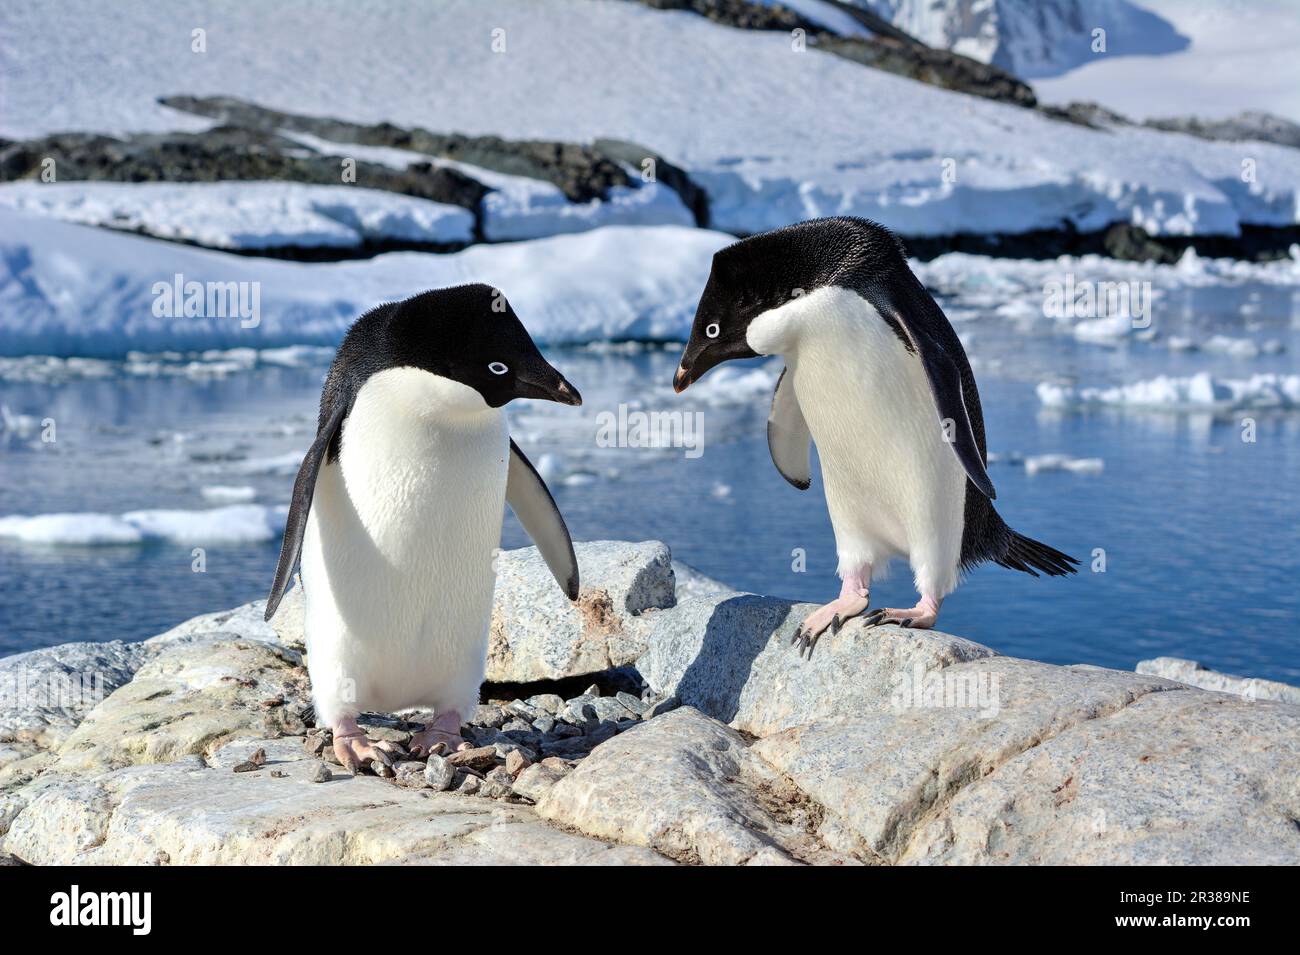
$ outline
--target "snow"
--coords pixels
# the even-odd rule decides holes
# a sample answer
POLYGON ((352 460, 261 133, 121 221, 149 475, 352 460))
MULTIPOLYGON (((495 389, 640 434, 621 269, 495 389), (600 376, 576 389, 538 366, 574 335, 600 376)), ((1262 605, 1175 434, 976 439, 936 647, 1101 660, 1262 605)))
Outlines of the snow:
MULTIPOLYGON (((691 13, 657 11, 634 3, 595 3, 582 0, 448 0, 412 16, 409 6, 295 1, 224 9, 218 19, 201 0, 109 6, 82 0, 55 5, 25 4, 9 9, 4 44, 6 99, 0 134, 19 138, 67 128, 112 131, 202 128, 205 124, 157 105, 156 97, 178 93, 240 96, 275 108, 366 122, 387 121, 439 131, 583 142, 606 136, 640 143, 684 167, 709 193, 714 227, 745 234, 828 213, 865 215, 912 236, 1050 229, 1067 222, 1087 232, 1121 220, 1166 233, 1234 234, 1241 224, 1292 225, 1300 216, 1300 151, 1252 143, 1259 181, 1242 182, 1241 147, 1142 129, 1095 130, 1052 120, 1037 112, 926 86, 815 50, 795 51, 785 33, 731 29, 691 13), (209 24, 207 53, 192 53, 187 39, 197 24, 209 24), (492 52, 492 29, 505 30, 506 54, 492 52), (49 63, 76 63, 52 83, 49 63), (456 77, 451 96, 439 80, 456 77)), ((1166 86, 1187 103, 1192 86, 1142 79, 1141 87, 1166 86)))
POLYGON ((247 503, 253 501, 258 493, 254 487, 247 486, 211 485, 201 488, 201 494, 204 499, 217 503, 226 504, 247 503))
POLYGON ((9 539, 29 544, 71 546, 139 544, 160 541, 204 545, 275 540, 283 531, 288 510, 287 506, 265 506, 244 504, 205 510, 141 510, 118 515, 99 513, 59 513, 30 516, 14 515, 0 517, 0 539, 9 539))
POLYGON ((869 9, 930 46, 949 49, 982 62, 993 63, 1025 79, 1054 76, 1095 58, 1092 30, 1106 30, 1106 55, 1111 57, 1173 52, 1186 46, 1187 41, 1168 22, 1129 0, 1056 0, 1051 4, 1038 0, 849 0, 853 5, 869 9))
POLYGON ((105 226, 221 249, 259 250, 286 247, 356 248, 368 240, 389 240, 466 245, 473 240, 474 214, 462 207, 351 185, 326 186, 287 182, 125 183, 87 181, 45 183, 25 181, 0 184, 0 207, 87 225, 105 226))
MULTIPOLYGON (((366 309, 431 288, 480 281, 500 288, 540 344, 577 344, 599 340, 661 340, 685 338, 715 251, 733 240, 717 232, 677 227, 609 227, 526 242, 473 246, 456 254, 393 253, 366 260, 315 264, 241 257, 0 210, 0 355, 73 354, 102 358, 142 351, 336 345, 346 328, 366 309), (235 284, 258 309, 223 316, 166 317, 177 275, 186 282, 235 284)), ((162 373, 162 362, 141 370, 162 373)))
POLYGON ((1100 458, 1074 458, 1064 454, 1054 453, 1040 455, 1028 456, 1023 459, 1023 465, 1027 474, 1031 476, 1047 471, 1063 471, 1082 474, 1100 474, 1104 469, 1104 461, 1100 458))
POLYGON ((1158 376, 1152 379, 1113 387, 1079 387, 1042 381, 1037 387, 1038 400, 1047 408, 1069 410, 1110 406, 1134 409, 1172 411, 1294 410, 1300 407, 1300 374, 1257 374, 1245 379, 1216 378, 1206 371, 1188 377, 1158 376))
POLYGON ((1043 102, 1062 103, 1072 100, 1092 100, 1135 119, 1193 115, 1221 119, 1248 110, 1264 110, 1300 123, 1300 21, 1300 12, 1294 0, 1141 0, 1141 5, 1172 23, 1177 31, 1192 41, 1186 49, 1164 55, 1123 57, 1103 56, 1060 77, 1035 81, 1034 88, 1043 102))

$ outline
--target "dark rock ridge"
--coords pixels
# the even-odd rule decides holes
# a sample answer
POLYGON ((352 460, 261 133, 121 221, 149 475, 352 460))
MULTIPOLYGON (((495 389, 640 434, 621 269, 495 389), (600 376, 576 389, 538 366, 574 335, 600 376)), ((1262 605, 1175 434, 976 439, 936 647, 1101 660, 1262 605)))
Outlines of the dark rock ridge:
POLYGON ((945 50, 931 48, 867 11, 850 6, 837 4, 844 12, 854 17, 876 35, 867 38, 841 36, 782 6, 766 6, 740 0, 638 0, 646 5, 660 10, 687 10, 721 24, 743 29, 787 32, 802 28, 813 47, 869 67, 879 69, 942 88, 1027 107, 1036 106, 1036 98, 1030 86, 1006 71, 945 50))
POLYGON ((634 184, 620 163, 592 146, 554 141, 510 140, 495 136, 468 136, 456 133, 437 133, 417 127, 405 128, 390 123, 368 124, 283 112, 230 97, 169 96, 160 99, 162 105, 271 135, 280 130, 303 133, 336 143, 396 148, 461 162, 504 174, 523 176, 549 182, 560 188, 572 203, 606 198, 610 187, 629 186, 634 184))

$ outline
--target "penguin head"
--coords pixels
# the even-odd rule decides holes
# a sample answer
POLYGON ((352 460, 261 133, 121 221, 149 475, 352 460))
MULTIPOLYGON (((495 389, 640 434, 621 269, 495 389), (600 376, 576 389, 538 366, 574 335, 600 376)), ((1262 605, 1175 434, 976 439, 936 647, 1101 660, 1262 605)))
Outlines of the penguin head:
POLYGON ((691 334, 674 379, 674 389, 679 393, 713 367, 725 361, 780 353, 794 331, 798 300, 808 292, 827 283, 828 261, 823 224, 831 220, 816 220, 746 238, 715 253, 710 274, 696 311, 691 334))
POLYGON ((533 398, 580 406, 582 399, 577 390, 544 358, 502 292, 487 285, 473 284, 425 292, 403 301, 373 310, 357 322, 353 330, 372 320, 377 326, 370 334, 362 333, 363 349, 373 353, 357 355, 370 372, 392 368, 420 369, 442 380, 441 399, 465 410, 501 407, 517 398, 533 398))

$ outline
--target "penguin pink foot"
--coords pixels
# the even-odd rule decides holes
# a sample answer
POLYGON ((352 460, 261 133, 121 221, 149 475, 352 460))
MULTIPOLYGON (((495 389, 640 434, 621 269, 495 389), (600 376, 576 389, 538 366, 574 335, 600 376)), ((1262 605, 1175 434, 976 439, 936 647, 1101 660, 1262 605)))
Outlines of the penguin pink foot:
POLYGON ((457 710, 449 710, 439 714, 422 730, 414 734, 409 745, 409 751, 413 756, 424 757, 437 752, 467 750, 473 746, 460 735, 461 715, 457 710))
POLYGON ((358 774, 365 763, 375 761, 391 768, 396 750, 395 745, 387 741, 371 742, 353 718, 346 718, 339 721, 333 728, 333 746, 334 752, 340 763, 347 771, 354 775, 358 774))
POLYGON ((843 582, 840 596, 835 600, 819 608, 807 617, 796 631, 791 641, 801 655, 806 654, 809 658, 821 634, 828 628, 836 634, 846 621, 863 613, 869 605, 870 567, 862 571, 846 575, 843 582))
POLYGON ((872 627, 893 623, 905 628, 926 629, 932 628, 936 622, 941 601, 929 596, 923 596, 915 607, 906 609, 879 608, 871 613, 866 619, 866 625, 872 627))

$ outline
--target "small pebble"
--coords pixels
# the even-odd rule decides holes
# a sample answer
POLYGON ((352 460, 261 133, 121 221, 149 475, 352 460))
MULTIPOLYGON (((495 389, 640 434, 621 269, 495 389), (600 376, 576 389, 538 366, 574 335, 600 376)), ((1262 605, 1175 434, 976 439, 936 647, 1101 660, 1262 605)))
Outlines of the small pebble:
POLYGON ((659 701, 650 707, 645 714, 644 718, 649 719, 677 708, 681 705, 681 701, 675 696, 672 696, 659 701))
POLYGON ((482 783, 479 777, 475 775, 466 773, 461 777, 460 781, 456 788, 457 792, 467 795, 476 795, 480 790, 482 783))
POLYGON ((649 709, 649 705, 631 693, 621 691, 616 694, 616 699, 634 715, 641 716, 649 709))
POLYGON ((419 761, 402 761, 395 766, 395 780, 397 784, 408 788, 419 789, 426 788, 428 784, 426 777, 426 764, 419 761))
POLYGON ((476 706, 468 722, 469 724, 496 729, 502 725, 507 718, 505 711, 500 707, 490 704, 481 704, 476 706))
POLYGON ((565 701, 558 694, 540 694, 528 698, 525 702, 530 706, 545 713, 552 715, 556 714, 563 708, 565 701))
POLYGON ((491 771, 482 782, 479 791, 482 796, 495 799, 505 797, 511 793, 514 781, 512 776, 504 769, 498 768, 491 771))
POLYGON ((512 778, 516 777, 525 769, 532 764, 532 761, 519 750, 513 750, 507 754, 505 762, 505 769, 512 778))
POLYGON ((446 757, 451 764, 459 768, 487 769, 495 764, 496 756, 495 746, 486 746, 479 748, 459 751, 446 757))
POLYGON ((601 692, 599 686, 595 684, 591 684, 584 692, 583 696, 596 697, 601 697, 601 692))
POLYGON ((555 719, 549 716, 545 716, 533 721, 532 727, 543 734, 551 732, 556 725, 555 719))
POLYGON ((329 741, 324 733, 310 732, 304 739, 304 749, 309 755, 317 757, 321 756, 323 750, 329 745, 329 741))
POLYGON ((582 731, 579 727, 566 723, 556 723, 552 731, 555 736, 560 737, 577 737, 582 735, 582 731))
POLYGON ((267 759, 267 756, 264 748, 258 748, 249 758, 250 762, 259 767, 265 764, 267 759))
POLYGON ((370 762, 371 768, 375 775, 384 778, 394 778, 395 772, 393 768, 376 759, 370 762))
MULTIPOLYGON (((443 756, 433 755, 428 758, 424 771, 424 777, 428 786, 437 791, 445 791, 453 787, 457 774, 457 768, 443 756)), ((475 778, 470 775, 466 778, 475 778)))
POLYGON ((288 774, 282 771, 278 770, 272 770, 270 774, 271 778, 287 778, 288 774))
POLYGON ((310 778, 310 782, 319 783, 332 780, 333 774, 329 767, 323 763, 318 763, 315 767, 314 772, 310 778))
POLYGON ((501 728, 501 732, 528 732, 531 728, 531 723, 519 718, 513 718, 505 723, 501 728))
POLYGON ((250 760, 246 760, 233 767, 233 772, 238 773, 243 773, 255 771, 260 768, 258 764, 250 760))

